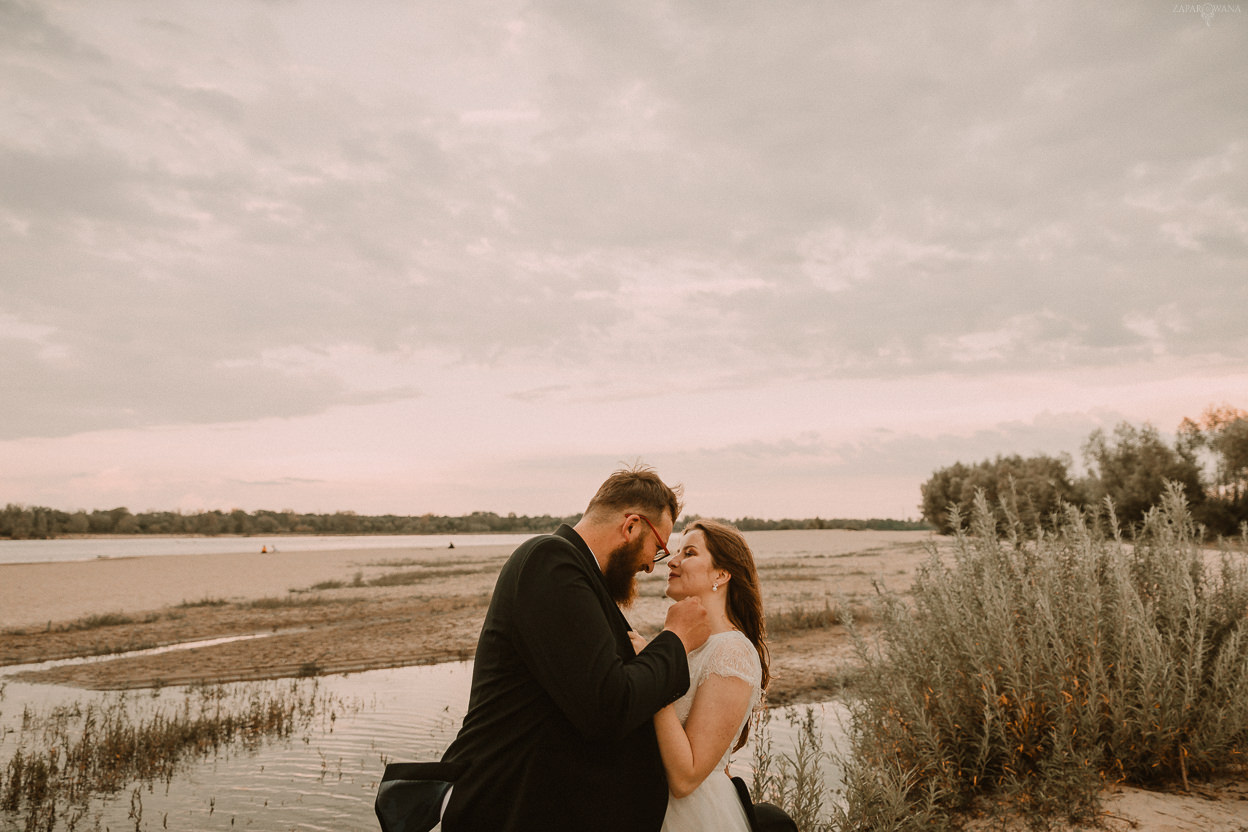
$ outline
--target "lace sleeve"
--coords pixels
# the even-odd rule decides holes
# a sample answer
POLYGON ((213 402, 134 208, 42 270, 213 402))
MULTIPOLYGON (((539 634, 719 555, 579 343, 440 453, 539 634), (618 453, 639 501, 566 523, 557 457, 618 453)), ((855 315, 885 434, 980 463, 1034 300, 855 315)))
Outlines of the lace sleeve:
POLYGON ((736 633, 733 638, 728 638, 714 645, 714 650, 707 656, 700 675, 699 684, 710 675, 716 675, 728 678, 738 678, 748 683, 755 692, 756 697, 761 684, 761 665, 756 648, 744 635, 736 633))

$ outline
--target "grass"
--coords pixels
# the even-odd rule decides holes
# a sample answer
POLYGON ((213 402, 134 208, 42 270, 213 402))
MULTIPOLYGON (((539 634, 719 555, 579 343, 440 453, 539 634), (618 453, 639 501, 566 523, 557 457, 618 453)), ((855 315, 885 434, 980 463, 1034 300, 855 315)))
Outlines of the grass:
POLYGON ((141 623, 149 623, 159 619, 159 614, 149 615, 141 619, 121 613, 104 613, 106 614, 90 615, 53 628, 53 631, 81 631, 113 626, 141 623))
POLYGON ((997 536, 991 509, 981 497, 968 530, 955 536, 951 564, 933 550, 909 597, 883 596, 872 641, 856 639, 864 671, 855 680, 850 752, 846 764, 846 806, 836 811, 840 830, 921 830, 955 826, 966 812, 987 806, 1026 818, 1037 829, 1058 821, 1081 823, 1095 820, 1101 788, 1113 783, 1187 789, 1193 779, 1241 770, 1248 742, 1248 570, 1243 559, 1224 552, 1219 564, 1209 564, 1181 492, 1173 487, 1135 535, 1134 547, 1124 544, 1111 510, 1090 516, 1069 508, 1053 532, 1030 538, 1014 519, 1003 539, 997 536))
POLYGON ((493 568, 449 567, 427 567, 422 569, 388 573, 365 581, 361 572, 356 572, 351 582, 331 579, 314 584, 306 590, 290 590, 297 593, 348 588, 408 586, 430 580, 448 577, 480 574, 493 568))
POLYGON ((226 599, 206 597, 197 601, 182 601, 178 606, 182 608, 217 607, 226 606, 232 603, 226 599))
MULTIPOLYGON (((61 829, 71 832, 91 796, 115 794, 135 783, 168 782, 186 763, 211 756, 232 743, 254 749, 268 739, 285 738, 309 727, 316 715, 338 707, 334 699, 319 693, 316 681, 285 683, 265 683, 242 686, 196 686, 185 689, 183 698, 140 707, 124 694, 113 695, 96 704, 59 706, 44 712, 24 711, 15 750, 0 774, 0 811, 21 818, 25 832, 61 829)), ((134 803, 132 794, 132 811, 141 815, 141 806, 134 803)))
POLYGON ((406 586, 429 580, 447 577, 481 574, 485 570, 478 568, 454 567, 450 568, 434 568, 385 574, 367 581, 366 586, 379 587, 406 586))
POLYGON ((794 708, 786 708, 785 716, 790 725, 798 729, 795 744, 791 752, 776 754, 770 732, 770 723, 774 717, 773 710, 761 710, 754 716, 751 731, 753 736, 752 777, 749 785, 751 797, 755 803, 764 802, 772 803, 787 812, 797 825, 799 832, 829 832, 833 829, 831 815, 824 807, 828 797, 822 769, 830 759, 830 754, 824 750, 822 737, 813 706, 807 706, 801 714, 794 708))
POLYGON ((149 613, 141 617, 137 617, 118 612, 87 615, 71 621, 54 624, 50 620, 45 628, 38 630, 32 630, 28 628, 7 628, 4 633, 10 635, 30 635, 36 632, 53 633, 86 631, 116 626, 153 623, 165 616, 158 612, 149 613))
MULTIPOLYGON (((477 557, 463 556, 452 559, 438 559, 436 563, 449 566, 463 566, 474 565, 482 567, 488 567, 501 568, 508 556, 477 557)), ((386 559, 369 562, 365 565, 377 567, 396 568, 415 566, 431 567, 431 561, 425 559, 404 558, 400 559, 386 559)))
POLYGON ((312 591, 329 590, 347 587, 362 587, 367 586, 363 579, 363 574, 360 570, 354 574, 353 579, 350 583, 340 580, 329 580, 320 582, 312 585, 309 589, 312 591))
POLYGON ((332 599, 313 597, 304 598, 287 596, 285 597, 268 597, 239 602, 236 606, 241 609, 255 609, 264 610, 283 609, 295 607, 310 607, 338 603, 340 602, 332 599))
POLYGON ((822 629, 834 626, 848 624, 852 619, 863 623, 871 618, 871 611, 867 608, 848 609, 840 603, 834 605, 830 600, 826 600, 823 608, 812 609, 804 606, 792 606, 777 612, 767 612, 766 623, 769 638, 797 631, 822 629))

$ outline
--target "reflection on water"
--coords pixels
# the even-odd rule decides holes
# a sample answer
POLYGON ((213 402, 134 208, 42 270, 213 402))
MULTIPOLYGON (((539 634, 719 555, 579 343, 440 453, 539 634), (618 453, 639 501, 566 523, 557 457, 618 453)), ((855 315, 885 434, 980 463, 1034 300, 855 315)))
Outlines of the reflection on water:
MULTIPOLYGON (((471 679, 471 662, 362 672, 322 678, 319 685, 345 706, 320 716, 308 730, 293 739, 263 745, 257 750, 230 749, 209 760, 193 763, 167 785, 163 782, 141 788, 139 829, 202 830, 365 830, 377 832, 371 803, 385 763, 436 759, 454 737, 466 708, 471 679)), ((41 710, 78 700, 84 704, 110 695, 59 687, 0 680, 0 767, 7 763, 15 749, 25 706, 41 710)), ((135 829, 133 785, 112 797, 93 799, 88 814, 78 822, 78 829, 135 829)), ((839 704, 818 705, 827 749, 840 737, 839 704)), ((783 753, 791 748, 796 730, 784 719, 770 721, 774 752, 783 753)), ((182 699, 185 689, 167 688, 160 691, 129 694, 133 706, 182 699)), ((750 780, 751 746, 734 754, 733 772, 750 780)), ((0 814, 0 830, 22 829, 16 817, 0 814)))

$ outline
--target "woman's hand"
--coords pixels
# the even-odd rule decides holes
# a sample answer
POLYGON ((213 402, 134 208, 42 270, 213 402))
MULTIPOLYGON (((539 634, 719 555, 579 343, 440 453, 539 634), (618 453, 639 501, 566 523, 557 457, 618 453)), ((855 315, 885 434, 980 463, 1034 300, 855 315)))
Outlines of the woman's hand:
POLYGON ((646 646, 648 642, 635 631, 630 630, 628 633, 629 638, 636 653, 640 653, 646 646))

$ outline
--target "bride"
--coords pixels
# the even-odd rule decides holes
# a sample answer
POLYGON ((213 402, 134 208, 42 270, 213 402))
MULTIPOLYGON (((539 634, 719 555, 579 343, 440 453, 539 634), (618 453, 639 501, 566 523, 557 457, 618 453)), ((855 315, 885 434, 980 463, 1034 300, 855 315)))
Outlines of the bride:
POLYGON ((769 679, 769 657, 764 638, 764 623, 757 573, 748 544, 736 529, 714 521, 698 520, 687 525, 678 552, 670 559, 667 596, 675 600, 696 596, 708 611, 712 634, 705 644, 689 653, 689 691, 681 698, 655 715, 654 722, 670 793, 662 832, 697 832, 703 830, 750 832, 749 820, 726 770, 732 753, 745 745, 751 715, 758 706, 769 679))

